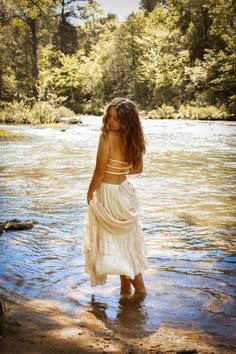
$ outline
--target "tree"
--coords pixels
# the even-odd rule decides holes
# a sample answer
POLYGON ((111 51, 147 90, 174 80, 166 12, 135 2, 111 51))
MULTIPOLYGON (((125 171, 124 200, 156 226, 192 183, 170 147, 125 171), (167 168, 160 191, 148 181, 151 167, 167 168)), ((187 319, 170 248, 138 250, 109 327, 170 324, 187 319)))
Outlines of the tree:
POLYGON ((36 98, 37 94, 36 84, 38 77, 38 40, 37 35, 38 27, 38 21, 41 16, 47 16, 50 10, 54 5, 51 0, 41 0, 43 1, 35 0, 33 3, 29 0, 15 0, 14 3, 18 17, 29 27, 31 36, 30 35, 31 53, 32 68, 33 86, 33 93, 36 98))
POLYGON ((134 100, 144 109, 155 110, 160 107, 172 114, 181 107, 202 107, 216 105, 216 109, 236 114, 236 72, 235 35, 234 26, 236 19, 236 7, 235 0, 175 0, 161 1, 143 0, 140 4, 143 9, 120 22, 111 14, 102 18, 97 2, 93 0, 78 1, 74 0, 0 0, 0 49, 3 54, 0 58, 0 98, 4 101, 21 100, 33 103, 36 100, 54 101, 56 105, 63 100, 77 112, 99 112, 105 103, 115 96, 126 96, 134 100), (84 19, 84 24, 80 26, 72 25, 71 20, 74 15, 84 19))
POLYGON ((124 95, 136 100, 142 96, 142 89, 139 80, 139 74, 140 64, 139 59, 144 48, 143 44, 140 40, 145 24, 145 20, 143 12, 138 12, 140 13, 130 15, 127 20, 120 24, 114 34, 108 38, 109 44, 107 44, 107 53, 103 62, 103 87, 104 93, 107 99, 117 96, 124 95))
POLYGON ((57 30, 53 38, 53 43, 58 51, 59 50, 66 55, 69 54, 73 54, 77 51, 78 47, 78 39, 77 32, 75 26, 70 23, 70 19, 78 17, 75 10, 75 6, 78 0, 60 0, 60 9, 61 7, 60 16, 57 26, 57 30))
POLYGON ((100 6, 97 1, 93 0, 83 0, 83 1, 85 4, 81 6, 80 4, 77 8, 79 12, 79 15, 81 19, 86 21, 85 24, 86 25, 90 33, 91 31, 94 40, 95 42, 96 36, 96 18, 102 14, 103 12, 100 7, 100 6))
POLYGON ((140 3, 140 8, 146 11, 144 12, 147 14, 153 11, 157 5, 167 6, 165 5, 167 5, 167 1, 163 0, 141 0, 140 3))

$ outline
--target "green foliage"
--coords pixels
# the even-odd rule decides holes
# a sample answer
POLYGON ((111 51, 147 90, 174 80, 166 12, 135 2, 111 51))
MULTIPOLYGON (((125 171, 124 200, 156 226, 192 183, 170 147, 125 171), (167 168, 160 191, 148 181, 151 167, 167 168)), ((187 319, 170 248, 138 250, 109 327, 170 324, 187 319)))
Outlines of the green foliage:
POLYGON ((73 116, 73 112, 64 106, 54 107, 49 103, 44 101, 34 103, 32 107, 31 107, 23 101, 19 102, 15 101, 11 103, 2 103, 2 109, 0 113, 0 123, 21 124, 32 124, 51 123, 55 121, 57 117, 58 118, 66 116, 73 116))
POLYGON ((180 118, 195 119, 203 119, 201 120, 207 119, 211 119, 215 120, 220 119, 225 119, 227 118, 227 114, 224 110, 223 111, 224 107, 222 107, 222 110, 214 106, 199 107, 190 105, 185 105, 187 106, 180 106, 179 111, 178 110, 180 118))
POLYGON ((60 17, 57 24, 56 23, 57 28, 52 38, 52 42, 56 50, 60 51, 66 55, 75 53, 77 49, 78 45, 78 34, 75 27, 70 23, 70 19, 78 17, 75 11, 75 7, 78 0, 61 0, 57 2, 61 3, 59 7, 60 9, 60 17))
MULTIPOLYGON (((80 2, 79 12, 75 13, 76 0, 61 0, 56 3, 52 0, 34 1, 22 0, 2 2, 0 14, 0 49, 3 54, 0 58, 0 98, 6 105, 0 116, 2 121, 28 123, 52 122, 64 105, 77 113, 101 114, 106 103, 116 96, 125 96, 137 102, 140 108, 146 111, 149 118, 175 118, 212 119, 232 119, 236 113, 236 64, 235 43, 236 39, 234 27, 236 21, 235 0, 177 0, 147 0, 139 2, 141 10, 121 22, 112 14, 102 18, 98 3, 94 0, 80 2), (84 20, 83 25, 73 25, 71 19, 77 16, 84 20)), ((67 111, 62 114, 68 115, 72 111, 67 111)))
POLYGON ((80 18, 87 21, 94 20, 95 17, 102 14, 103 12, 100 8, 100 6, 97 1, 93 0, 86 0, 88 1, 84 1, 84 5, 78 5, 78 7, 77 7, 80 12, 80 18))
POLYGON ((141 0, 140 3, 140 7, 145 10, 146 13, 152 12, 155 8, 158 5, 156 4, 160 4, 160 3, 164 5, 165 3, 166 5, 166 1, 160 0, 141 0))
POLYGON ((14 4, 16 8, 21 14, 21 16, 26 18, 36 19, 38 16, 47 14, 52 4, 51 0, 36 0, 32 1, 26 0, 14 0, 14 4))
POLYGON ((145 24, 145 20, 143 12, 138 12, 140 13, 130 15, 127 20, 119 25, 112 35, 106 34, 102 37, 101 42, 102 47, 100 47, 100 41, 97 46, 100 56, 100 60, 102 64, 102 91, 106 101, 110 100, 113 96, 127 96, 133 99, 143 99, 142 82, 139 80, 141 64, 141 54, 144 52, 145 48, 144 44, 140 37, 142 36, 145 24))
POLYGON ((157 109, 158 115, 161 118, 165 118, 169 119, 170 118, 174 118, 175 110, 176 109, 172 106, 164 104, 163 103, 161 107, 157 109))
POLYGON ((3 108, 0 113, 0 122, 5 123, 9 123, 14 124, 12 123, 25 124, 30 123, 30 111, 29 107, 27 107, 23 101, 17 102, 18 101, 14 101, 11 103, 2 103, 3 108))

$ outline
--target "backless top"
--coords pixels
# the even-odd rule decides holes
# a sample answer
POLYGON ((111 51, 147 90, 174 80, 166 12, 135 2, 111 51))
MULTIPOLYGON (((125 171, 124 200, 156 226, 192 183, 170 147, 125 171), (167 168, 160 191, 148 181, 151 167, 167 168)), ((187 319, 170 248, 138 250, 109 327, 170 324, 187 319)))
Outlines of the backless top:
POLYGON ((109 158, 110 163, 111 162, 119 163, 122 165, 120 166, 115 166, 111 164, 109 164, 108 162, 107 167, 111 168, 115 170, 119 170, 120 171, 106 170, 105 172, 110 174, 117 175, 125 175, 129 173, 129 169, 133 166, 127 162, 123 161, 116 160, 109 158))

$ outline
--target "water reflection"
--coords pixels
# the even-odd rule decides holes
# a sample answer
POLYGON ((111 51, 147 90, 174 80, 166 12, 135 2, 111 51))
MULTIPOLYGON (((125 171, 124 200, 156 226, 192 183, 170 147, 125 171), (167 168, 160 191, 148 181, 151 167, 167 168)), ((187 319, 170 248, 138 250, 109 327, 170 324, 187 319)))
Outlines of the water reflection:
POLYGON ((120 303, 115 289, 120 287, 111 276, 103 290, 89 288, 88 276, 84 273, 84 259, 82 253, 83 226, 86 212, 86 192, 94 165, 101 118, 85 117, 81 126, 68 126, 65 131, 24 126, 4 127, 25 134, 26 140, 1 142, 1 211, 3 221, 11 218, 34 219, 39 222, 32 230, 3 233, 0 238, 0 291, 6 295, 58 299, 72 312, 79 308, 86 311, 92 306, 94 312, 111 328, 122 328, 139 333, 155 330, 163 323, 180 324, 199 327, 206 332, 224 336, 225 340, 235 332, 235 306, 236 228, 236 182, 236 122, 149 120, 143 121, 144 130, 148 143, 143 175, 130 177, 137 187, 141 205, 141 221, 149 252, 148 256, 149 270, 144 273, 149 295, 142 303, 120 303))
POLYGON ((114 319, 110 318, 108 314, 107 315, 109 304, 97 300, 93 294, 90 301, 91 309, 89 312, 96 316, 97 319, 103 322, 108 329, 117 331, 122 333, 128 331, 129 336, 140 338, 146 335, 150 335, 150 331, 146 331, 146 327, 148 319, 148 315, 147 310, 145 304, 145 295, 139 296, 133 295, 128 298, 120 297, 119 301, 119 305, 114 319))

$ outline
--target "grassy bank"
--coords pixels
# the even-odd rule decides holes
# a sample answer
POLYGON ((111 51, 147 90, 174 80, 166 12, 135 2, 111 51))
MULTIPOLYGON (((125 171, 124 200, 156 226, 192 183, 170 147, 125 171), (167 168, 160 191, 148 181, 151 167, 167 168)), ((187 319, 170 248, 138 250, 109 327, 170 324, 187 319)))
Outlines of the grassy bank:
POLYGON ((25 137, 25 135, 21 133, 18 133, 3 129, 0 129, 0 141, 15 140, 21 139, 25 137))

